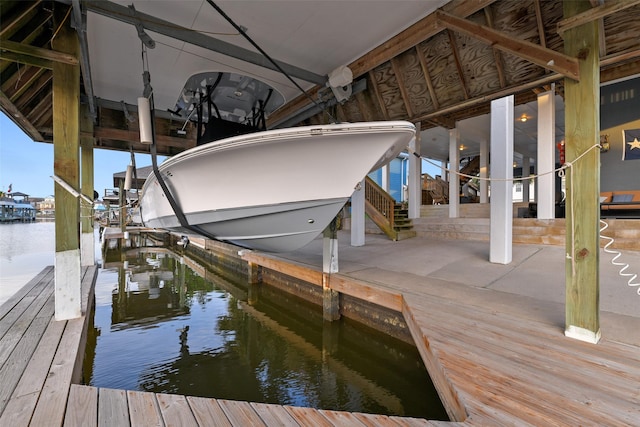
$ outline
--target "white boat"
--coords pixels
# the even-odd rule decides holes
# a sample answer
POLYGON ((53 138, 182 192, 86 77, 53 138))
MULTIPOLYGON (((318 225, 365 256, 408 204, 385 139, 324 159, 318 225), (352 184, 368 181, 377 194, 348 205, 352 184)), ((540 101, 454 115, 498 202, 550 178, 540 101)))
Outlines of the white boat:
MULTIPOLYGON (((380 167, 392 160, 404 149, 415 135, 415 125, 404 121, 386 121, 310 126, 265 131, 223 139, 195 147, 168 159, 158 168, 162 178, 190 226, 196 226, 204 235, 248 248, 271 252, 283 252, 295 250, 307 244, 321 233, 338 213, 367 173, 380 167)), ((147 227, 168 229, 184 233, 194 232, 181 225, 153 171, 144 184, 140 201, 142 220, 147 227)))

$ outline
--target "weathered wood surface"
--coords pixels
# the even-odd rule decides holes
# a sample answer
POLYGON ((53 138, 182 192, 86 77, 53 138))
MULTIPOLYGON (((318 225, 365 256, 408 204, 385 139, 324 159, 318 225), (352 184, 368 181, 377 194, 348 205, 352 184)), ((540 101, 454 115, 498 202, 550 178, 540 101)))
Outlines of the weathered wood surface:
MULTIPOLYGON (((70 383, 76 358, 71 348, 78 352, 78 331, 83 329, 82 322, 52 320, 51 289, 46 300, 46 275, 40 275, 8 303, 12 309, 22 310, 20 315, 10 315, 13 310, 0 306, 0 324, 6 337, 24 314, 32 312, 32 322, 25 330, 25 337, 39 329, 40 338, 29 359, 24 357, 34 339, 18 342, 0 368, 3 389, 8 383, 13 390, 0 415, 0 425, 131 426, 139 425, 178 426, 272 426, 352 426, 541 425, 637 425, 640 418, 640 353, 637 347, 603 340, 598 346, 564 338, 560 327, 547 319, 532 319, 531 310, 517 310, 511 306, 494 304, 488 309, 486 293, 451 284, 446 288, 436 280, 385 282, 381 276, 378 283, 367 283, 366 294, 379 294, 399 300, 409 327, 441 396, 455 403, 449 410, 452 417, 461 421, 452 423, 383 415, 365 414, 134 391, 103 389, 70 383), (22 374, 14 379, 5 366, 9 361, 12 367, 22 363, 22 374), (49 317, 45 328, 38 320, 49 317), (2 325, 8 318, 13 323, 9 326, 2 325)), ((343 291, 357 292, 364 282, 342 274, 335 274, 343 291)), ((299 274, 313 277, 312 268, 306 274, 301 263, 296 263, 299 274)), ((267 261, 280 268, 285 261, 270 257, 267 261)), ((83 282, 88 284, 95 276, 87 270, 83 282)))
MULTIPOLYGON (((62 425, 72 380, 78 369, 79 355, 84 354, 82 340, 85 327, 86 316, 69 321, 57 321, 53 320, 54 310, 54 267, 47 267, 31 281, 0 307, 0 425, 62 425)), ((86 312, 97 273, 97 266, 83 268, 82 276, 83 296, 83 308, 86 312)), ((70 425, 84 425, 73 423, 87 417, 87 413, 78 413, 79 418, 69 421, 70 425)), ((72 395, 70 400, 76 405, 81 396, 72 395)))

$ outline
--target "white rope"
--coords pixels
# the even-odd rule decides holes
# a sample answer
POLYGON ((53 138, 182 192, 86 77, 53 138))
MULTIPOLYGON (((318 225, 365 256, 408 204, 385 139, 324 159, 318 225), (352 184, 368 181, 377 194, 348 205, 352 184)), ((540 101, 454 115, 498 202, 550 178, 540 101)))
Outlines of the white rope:
MULTIPOLYGON (((468 175, 451 169, 443 168, 447 172, 471 179, 477 179, 483 181, 520 181, 533 179, 555 173, 561 178, 566 176, 566 171, 569 170, 570 194, 574 195, 574 180, 572 175, 573 171, 572 166, 586 155, 592 150, 597 148, 601 148, 600 144, 595 144, 588 149, 573 160, 573 162, 566 162, 558 168, 551 171, 546 172, 519 178, 487 178, 468 175)), ((609 247, 614 243, 614 238, 601 234, 609 225, 601 219, 599 221, 604 225, 600 230, 600 238, 608 240, 603 249, 607 253, 615 255, 611 262, 615 266, 622 267, 619 271, 619 275, 628 278, 628 286, 633 287, 638 287, 637 293, 640 295, 640 283, 636 282, 638 275, 624 272, 631 267, 626 263, 616 262, 622 255, 622 253, 609 247)), ((575 261, 574 257, 575 253, 575 239, 572 238, 571 245, 571 254, 566 253, 566 258, 571 260, 572 274, 575 278, 576 270, 575 261)), ((575 210, 573 204, 573 196, 570 196, 570 202, 572 235, 575 235, 575 210)), ((420 157, 424 160, 437 167, 442 167, 428 159, 420 157)), ((409 153, 420 156, 413 149, 408 148, 409 153)))
POLYGON ((616 261, 623 255, 620 251, 613 249, 608 248, 614 243, 614 239, 611 237, 603 235, 602 232, 608 228, 608 224, 604 220, 600 219, 600 223, 602 224, 602 228, 600 228, 600 237, 604 239, 608 240, 603 249, 607 253, 614 254, 611 264, 615 266, 621 267, 618 274, 623 277, 627 277, 628 281, 627 283, 629 287, 638 287, 637 294, 640 295, 640 283, 636 282, 637 274, 624 272, 630 267, 628 263, 620 262, 616 261))

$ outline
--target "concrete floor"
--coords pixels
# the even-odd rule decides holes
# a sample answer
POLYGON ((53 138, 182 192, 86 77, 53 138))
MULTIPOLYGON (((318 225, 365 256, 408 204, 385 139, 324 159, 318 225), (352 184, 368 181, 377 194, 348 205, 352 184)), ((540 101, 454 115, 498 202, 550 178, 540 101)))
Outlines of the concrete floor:
MULTIPOLYGON (((561 246, 513 244, 512 262, 507 265, 489 263, 489 242, 454 240, 436 240, 417 237, 397 242, 393 242, 383 235, 367 234, 365 246, 351 247, 349 231, 340 231, 338 237, 339 272, 360 279, 383 285, 406 281, 442 286, 443 292, 456 291, 463 298, 476 298, 479 304, 493 306, 498 310, 516 310, 519 314, 552 323, 563 330, 565 323, 565 248, 561 246)), ((640 346, 640 287, 627 285, 629 278, 619 276, 620 267, 611 264, 613 255, 600 251, 600 318, 602 338, 640 346)), ((277 254, 280 257, 322 268, 322 237, 318 239, 296 252, 277 254)), ((640 252, 624 250, 618 261, 630 264, 627 273, 640 273, 640 252)), ((640 276, 633 282, 640 283, 640 276)))

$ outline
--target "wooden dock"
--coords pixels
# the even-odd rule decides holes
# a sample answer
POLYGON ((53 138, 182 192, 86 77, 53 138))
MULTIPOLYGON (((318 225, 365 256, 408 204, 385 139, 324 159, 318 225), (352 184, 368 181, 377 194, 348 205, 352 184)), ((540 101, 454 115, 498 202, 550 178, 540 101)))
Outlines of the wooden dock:
MULTIPOLYGON (((430 421, 421 419, 345 412, 144 392, 97 388, 78 384, 83 355, 87 318, 58 322, 53 319, 53 267, 48 267, 0 308, 0 425, 17 426, 274 426, 376 426, 595 425, 640 425, 640 352, 638 347, 607 341, 594 345, 565 338, 559 326, 536 318, 544 308, 531 301, 528 306, 517 294, 497 305, 489 292, 448 286, 432 281, 368 282, 341 274, 333 274, 328 282, 334 289, 402 312, 422 357, 453 422, 430 421)), ((250 253, 243 256, 248 261, 322 285, 322 272, 309 266, 275 257, 250 253)), ((85 303, 91 301, 97 267, 84 269, 83 287, 85 303)))

